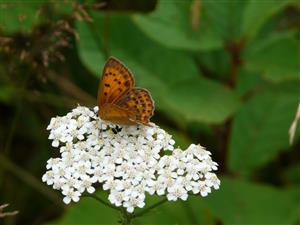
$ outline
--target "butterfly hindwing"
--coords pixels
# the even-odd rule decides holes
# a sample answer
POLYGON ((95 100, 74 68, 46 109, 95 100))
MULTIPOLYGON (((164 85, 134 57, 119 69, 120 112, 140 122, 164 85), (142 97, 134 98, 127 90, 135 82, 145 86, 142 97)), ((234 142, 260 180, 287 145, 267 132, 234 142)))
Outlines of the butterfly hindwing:
POLYGON ((133 77, 131 73, 121 62, 116 59, 112 57, 110 57, 106 63, 103 70, 102 78, 100 82, 98 97, 98 105, 100 109, 105 103, 113 103, 116 101, 124 94, 129 90, 134 87, 134 81, 133 77))
POLYGON ((154 112, 154 102, 150 94, 146 89, 140 88, 133 88, 124 94, 115 104, 121 108, 126 110, 128 112, 129 118, 130 120, 134 122, 143 124, 148 125, 149 122, 154 112))

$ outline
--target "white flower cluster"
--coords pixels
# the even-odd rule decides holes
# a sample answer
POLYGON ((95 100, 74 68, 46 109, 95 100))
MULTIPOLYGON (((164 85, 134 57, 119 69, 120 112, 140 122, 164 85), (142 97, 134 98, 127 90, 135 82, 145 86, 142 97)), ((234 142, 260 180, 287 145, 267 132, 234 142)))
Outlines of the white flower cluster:
POLYGON ((213 171, 217 170, 217 163, 213 162, 209 152, 199 145, 192 144, 187 150, 174 149, 175 142, 170 135, 154 124, 150 127, 141 125, 133 126, 118 126, 102 120, 97 115, 98 107, 91 109, 79 106, 65 116, 52 118, 47 129, 51 131, 49 137, 52 141, 52 146, 60 149, 60 157, 49 159, 46 167, 48 171, 43 175, 42 180, 55 189, 60 190, 65 197, 63 201, 67 204, 73 201, 77 202, 85 191, 89 193, 95 192, 94 185, 101 183, 104 190, 109 190, 109 200, 113 205, 125 207, 128 212, 133 212, 135 207, 144 208, 146 193, 161 195, 166 195, 169 201, 174 201, 178 199, 187 200, 189 192, 205 196, 210 193, 212 188, 219 189, 220 181, 213 171))

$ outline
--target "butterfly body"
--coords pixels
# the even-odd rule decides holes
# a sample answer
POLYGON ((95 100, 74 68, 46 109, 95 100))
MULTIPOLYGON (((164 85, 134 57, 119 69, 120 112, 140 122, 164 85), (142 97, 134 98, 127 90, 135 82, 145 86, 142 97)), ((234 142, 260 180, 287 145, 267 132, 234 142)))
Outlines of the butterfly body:
POLYGON ((146 89, 135 87, 135 83, 132 74, 121 62, 111 56, 104 66, 102 77, 99 88, 98 97, 98 102, 99 110, 98 114, 101 119, 122 125, 131 125, 140 124, 149 125, 150 119, 154 111, 154 103, 150 94, 146 89))

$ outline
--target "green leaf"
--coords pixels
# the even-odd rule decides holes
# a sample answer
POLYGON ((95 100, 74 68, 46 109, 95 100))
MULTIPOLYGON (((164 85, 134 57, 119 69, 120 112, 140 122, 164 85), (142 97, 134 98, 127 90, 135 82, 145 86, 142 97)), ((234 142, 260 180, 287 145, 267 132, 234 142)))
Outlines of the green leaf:
MULTIPOLYGON (((242 224, 293 224, 297 219, 297 215, 299 208, 299 195, 292 190, 282 190, 265 185, 251 184, 250 182, 234 180, 233 179, 223 178, 221 182, 220 190, 214 192, 204 199, 205 203, 215 216, 221 219, 221 220, 225 225, 242 224)), ((241 161, 245 161, 245 157, 244 159, 241 161)))
POLYGON ((237 78, 236 86, 235 90, 238 95, 242 97, 248 97, 252 95, 256 90, 260 88, 260 86, 263 86, 265 82, 264 81, 260 75, 259 73, 252 73, 243 69, 241 70, 240 70, 238 75, 237 78))
POLYGON ((88 23, 77 22, 77 27, 79 28, 80 40, 77 47, 82 60, 98 77, 104 62, 103 49, 108 49, 109 53, 118 58, 126 64, 131 70, 135 76, 136 82, 141 86, 149 89, 154 97, 157 108, 162 110, 167 113, 172 118, 180 122, 185 120, 194 121, 220 123, 235 111, 238 104, 238 100, 232 91, 228 90, 216 82, 211 81, 201 77, 191 57, 185 53, 180 51, 164 48, 149 39, 140 31, 136 27, 129 18, 113 16, 109 18, 109 40, 104 43, 101 31, 108 29, 103 27, 103 16, 98 13, 94 13, 94 27, 89 27, 88 23), (109 47, 102 44, 109 42, 109 47), (222 98, 222 102, 218 101, 222 98))
POLYGON ((285 7, 291 1, 289 0, 265 0, 261 1, 255 0, 249 0, 245 8, 245 11, 243 15, 242 32, 247 35, 248 38, 253 38, 259 30, 267 21, 269 19, 285 7))
MULTIPOLYGON (((196 197, 190 196, 187 201, 183 201, 179 200, 175 202, 167 202, 150 211, 142 217, 140 217, 134 220, 133 224, 142 225, 146 225, 161 224, 165 225, 184 224, 188 225, 191 224, 205 224, 210 225, 214 224, 214 220, 212 216, 203 203, 201 196, 196 197)), ((158 200, 164 197, 147 196, 148 200, 145 209, 148 206, 160 201, 158 200)))
POLYGON ((294 183, 300 184, 300 165, 294 165, 290 167, 285 171, 285 174, 289 182, 294 183))
POLYGON ((237 113, 234 119, 233 124, 229 150, 229 165, 231 169, 243 175, 249 175, 254 170, 276 157, 279 151, 289 146, 288 139, 288 130, 292 120, 299 101, 299 82, 293 83, 285 83, 281 85, 269 87, 266 91, 259 93, 243 105, 237 113))
POLYGON ((170 88, 169 97, 169 101, 172 103, 175 110, 182 111, 184 110, 184 116, 187 121, 191 121, 216 122, 222 122, 224 119, 224 115, 229 115, 237 106, 237 102, 232 92, 228 89, 222 88, 218 83, 205 79, 201 79, 193 78, 195 79, 188 80, 172 86, 170 88))
POLYGON ((299 43, 296 39, 296 35, 293 33, 284 33, 282 34, 274 34, 267 38, 263 40, 253 43, 246 51, 245 56, 246 68, 251 71, 261 72, 265 78, 271 81, 277 82, 287 80, 300 80, 300 73, 299 75, 300 67, 300 47, 299 43))
MULTIPOLYGON (((68 224, 73 225, 98 224, 109 225, 117 225, 120 218, 119 212, 106 206, 99 202, 94 199, 86 197, 81 199, 79 203, 74 203, 67 211, 63 216, 63 217, 55 221, 48 223, 48 225, 64 225, 68 224)), ((107 201, 107 195, 101 192, 101 196, 103 200, 107 201)))
POLYGON ((137 15, 133 17, 134 21, 139 28, 143 31, 151 38, 164 46, 177 49, 196 50, 209 50, 222 47, 221 39, 214 33, 212 31, 211 26, 201 12, 202 9, 199 6, 200 13, 199 26, 195 28, 192 28, 191 17, 191 1, 159 1, 156 11, 148 15, 137 15))
POLYGON ((100 76, 102 70, 102 66, 103 66, 105 62, 105 58, 103 53, 102 50, 102 46, 96 32, 95 31, 91 24, 84 22, 78 22, 80 21, 76 22, 76 27, 78 31, 80 36, 79 40, 77 40, 77 48, 79 56, 84 65, 95 75, 98 77, 100 76))
POLYGON ((241 31, 241 22, 244 10, 245 4, 248 2, 245 0, 244 1, 238 0, 223 1, 213 0, 202 0, 203 8, 203 14, 207 16, 207 20, 209 23, 214 33, 224 41, 228 41, 233 40, 240 38, 242 34, 241 31))
POLYGON ((0 30, 4 30, 4 32, 9 33, 20 31, 28 32, 33 26, 39 23, 40 23, 43 18, 38 12, 40 8, 40 7, 44 1, 32 1, 28 2, 24 1, 14 1, 10 2, 6 1, 7 2, 0 2, 0 30))
POLYGON ((228 78, 228 71, 230 71, 231 62, 230 61, 230 56, 224 47, 221 49, 204 52, 199 52, 196 56, 196 60, 197 64, 201 67, 204 72, 205 70, 207 74, 215 79, 222 80, 227 80, 228 78))

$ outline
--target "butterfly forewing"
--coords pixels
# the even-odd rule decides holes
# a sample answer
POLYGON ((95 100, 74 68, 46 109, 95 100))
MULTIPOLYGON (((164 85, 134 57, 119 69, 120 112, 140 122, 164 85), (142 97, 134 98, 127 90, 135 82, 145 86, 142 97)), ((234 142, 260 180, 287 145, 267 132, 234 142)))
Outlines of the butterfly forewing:
POLYGON ((103 106, 106 103, 113 103, 117 100, 125 93, 129 90, 134 87, 134 80, 129 70, 120 62, 116 59, 112 57, 110 57, 106 63, 103 70, 102 78, 100 83, 98 97, 98 101, 99 107, 103 106))

